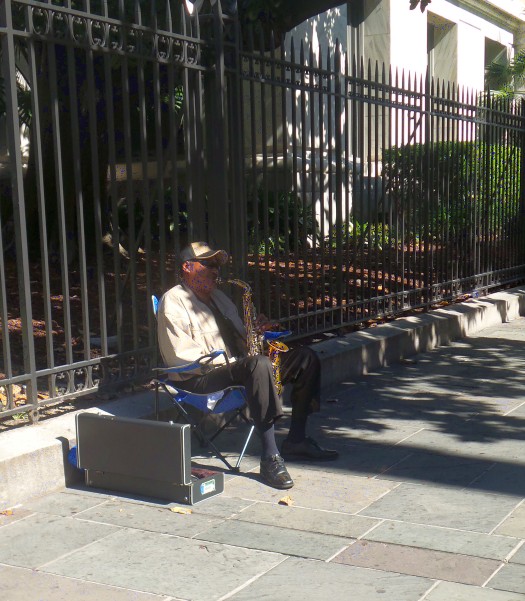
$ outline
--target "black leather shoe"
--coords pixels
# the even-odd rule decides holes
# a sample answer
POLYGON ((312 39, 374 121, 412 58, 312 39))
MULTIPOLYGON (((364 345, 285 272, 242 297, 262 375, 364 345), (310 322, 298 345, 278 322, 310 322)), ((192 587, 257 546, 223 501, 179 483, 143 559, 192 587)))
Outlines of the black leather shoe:
POLYGON ((295 443, 285 439, 282 444, 281 451, 282 456, 287 460, 302 459, 322 461, 337 459, 339 455, 338 451, 321 447, 312 437, 306 437, 303 441, 295 443))
POLYGON ((265 483, 274 488, 281 489, 288 489, 293 487, 294 483, 285 466, 283 458, 278 454, 266 459, 261 459, 260 466, 260 476, 265 483))

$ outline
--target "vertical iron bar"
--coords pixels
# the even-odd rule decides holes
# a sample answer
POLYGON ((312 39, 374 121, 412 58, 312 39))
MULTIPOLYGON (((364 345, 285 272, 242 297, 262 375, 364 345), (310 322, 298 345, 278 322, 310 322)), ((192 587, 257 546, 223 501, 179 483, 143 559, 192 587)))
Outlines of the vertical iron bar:
POLYGON ((432 301, 433 281, 432 276, 431 247, 432 243, 431 234, 431 221, 433 217, 433 213, 431 205, 433 198, 432 192, 435 174, 431 167, 431 158, 434 152, 434 148, 432 120, 432 107, 433 87, 434 83, 431 78, 428 68, 424 81, 425 88, 421 98, 424 103, 424 112, 422 113, 424 120, 424 135, 423 146, 424 150, 423 161, 424 177, 422 178, 424 183, 423 196, 424 200, 423 221, 421 231, 423 238, 423 256, 420 265, 423 265, 423 304, 428 308, 432 301))
POLYGON ((333 120, 334 118, 334 83, 333 83, 335 67, 331 68, 334 63, 331 52, 327 51, 327 70, 328 76, 327 95, 328 107, 326 112, 327 124, 327 132, 326 137, 328 146, 327 159, 328 202, 328 225, 329 229, 328 242, 329 255, 328 262, 329 286, 327 296, 325 293, 325 298, 328 297, 329 319, 328 326, 334 327, 334 305, 336 301, 334 299, 334 277, 336 277, 334 266, 334 252, 337 252, 336 245, 334 239, 336 223, 334 223, 333 207, 335 198, 333 179, 333 173, 334 153, 333 148, 334 132, 333 120))
POLYGON ((252 230, 249 234, 252 245, 252 253, 254 265, 254 287, 259 285, 258 260, 260 240, 259 221, 258 217, 259 213, 258 169, 257 154, 257 134, 255 112, 256 114, 256 92, 254 80, 254 75, 256 62, 253 35, 253 30, 250 30, 249 63, 249 75, 250 75, 248 87, 249 104, 250 126, 250 144, 249 146, 251 154, 251 179, 250 183, 251 201, 251 213, 248 205, 248 219, 251 218, 252 230))
MULTIPOLYGON (((518 260, 521 265, 522 275, 523 277, 523 267, 525 264, 525 137, 522 133, 519 137, 519 148, 520 152, 519 173, 520 182, 519 187, 518 239, 517 238, 518 248, 518 260)), ((520 121, 522 128, 525 124, 525 99, 521 98, 520 102, 519 111, 520 121)))
MULTIPOLYGON (((318 66, 320 70, 319 77, 319 88, 317 113, 318 117, 317 122, 319 135, 319 214, 320 220, 319 227, 319 258, 315 261, 316 271, 319 263, 319 270, 314 276, 314 281, 316 285, 314 289, 313 296, 314 303, 318 302, 317 306, 320 314, 320 318, 315 320, 316 326, 322 329, 326 328, 327 320, 326 311, 326 275, 325 271, 326 259, 326 246, 327 242, 326 221, 327 208, 325 202, 327 195, 325 169, 325 146, 326 142, 325 137, 325 113, 324 109, 327 99, 324 82, 329 75, 328 70, 324 71, 323 60, 323 55, 320 48, 318 66)), ((328 204, 332 200, 328 198, 328 204)))
MULTIPOLYGON (((153 77, 152 86, 154 109, 154 127, 156 174, 156 195, 151 201, 157 205, 152 204, 152 216, 155 220, 151 225, 154 231, 159 231, 155 237, 158 242, 158 252, 155 252, 155 259, 158 263, 156 272, 160 278, 160 283, 157 278, 156 284, 162 290, 166 290, 166 237, 170 227, 165 210, 166 206, 165 197, 165 171, 169 158, 169 144, 167 156, 164 156, 162 129, 162 119, 163 109, 161 101, 161 73, 160 40, 157 36, 156 55, 152 63, 153 77)), ((171 102, 174 91, 169 88, 166 96, 169 114, 174 113, 174 106, 171 102)), ((150 338, 149 344, 154 346, 155 340, 154 335, 154 321, 148 329, 150 338)), ((156 12, 152 10, 153 28, 156 32, 158 28, 156 12)), ((170 127, 168 138, 170 143, 172 139, 173 131, 170 127)), ((176 162, 171 162, 171 170, 176 169, 176 162)), ((147 290, 147 302, 153 290, 147 290)), ((163 63, 161 69, 165 72, 166 67, 163 63)), ((175 215, 173 215, 173 224, 175 224, 175 215)), ((158 289, 153 292, 158 293, 158 289)))
POLYGON ((446 149, 446 159, 444 156, 444 175, 443 198, 444 212, 445 216, 444 223, 444 232, 443 243, 445 252, 444 253, 445 275, 444 281, 449 283, 446 293, 449 298, 453 295, 452 287, 451 256, 452 258, 450 227, 450 213, 451 209, 450 196, 450 186, 451 164, 450 156, 451 152, 451 130, 450 105, 451 94, 450 91, 450 83, 448 83, 446 89, 447 115, 445 119, 444 130, 446 137, 445 141, 446 149))
MULTIPOLYGON (((7 283, 4 256, 3 226, 1 212, 0 213, 0 318, 2 326, 0 330, 2 338, 2 355, 0 358, 0 368, 4 373, 7 380, 13 377, 13 373, 11 355, 11 349, 9 327, 9 319, 7 295, 7 283)), ((10 386, 4 387, 0 379, 0 384, 7 399, 6 409, 13 409, 12 389, 10 386)))
POLYGON ((349 283, 351 260, 350 238, 351 236, 350 229, 352 205, 350 182, 351 172, 350 162, 351 148, 351 125, 350 121, 351 113, 351 102, 349 93, 350 87, 350 73, 348 52, 345 56, 343 76, 344 90, 343 88, 344 124, 344 187, 343 191, 344 197, 344 219, 343 224, 344 246, 344 277, 343 283, 344 287, 344 305, 342 319, 342 323, 348 323, 349 319, 349 309, 351 304, 350 293, 350 281, 349 283))
MULTIPOLYGON (((182 224, 181 223, 182 213, 179 192, 179 180, 178 147, 179 136, 178 131, 179 124, 175 117, 175 110, 169 110, 169 127, 168 148, 170 167, 170 207, 173 220, 173 229, 169 231, 173 239, 169 249, 171 255, 178 256, 182 244, 181 235, 182 224)), ((177 92, 175 82, 175 66, 171 60, 166 66, 168 73, 167 79, 168 83, 169 93, 168 97, 170 106, 175 106, 177 99, 177 92)), ((161 287, 163 291, 175 282, 175 274, 172 274, 172 278, 169 282, 164 279, 161 280, 161 287)), ((182 100, 183 103, 187 102, 185 91, 182 100)), ((172 41, 171 53, 175 52, 173 43, 172 41)), ((192 126, 188 123, 185 130, 187 130, 192 126)), ((165 275, 165 270, 162 268, 162 275, 165 275)))
MULTIPOLYGON (((402 224, 401 273, 401 288, 402 292, 400 310, 407 308, 406 297, 407 288, 410 289, 410 270, 411 266, 410 255, 411 233, 410 227, 411 219, 410 213, 411 209, 410 201, 411 183, 408 174, 408 167, 409 158, 405 153, 401 153, 401 182, 400 189, 402 204, 402 224)), ((406 113, 405 109, 398 109, 399 121, 397 124, 398 146, 403 147, 405 143, 406 113)), ((400 75, 396 67, 396 88, 400 88, 399 92, 402 100, 405 87, 405 74, 403 70, 400 75)))
MULTIPOLYGON (((53 328, 51 302, 50 268, 45 195, 43 157, 40 92, 41 85, 39 75, 39 67, 37 63, 37 51, 34 37, 30 36, 28 43, 28 57, 32 86, 32 118, 31 122, 32 134, 31 151, 34 157, 40 243, 40 263, 42 271, 42 297, 43 301, 46 338, 46 355, 48 367, 54 367, 55 361, 53 346, 53 328)), ((56 377, 52 375, 49 380, 49 396, 53 398, 56 392, 55 381, 56 377)), ((40 46, 40 61, 42 61, 42 56, 45 52, 45 45, 40 46)), ((49 84, 42 82, 43 87, 49 84)))
MULTIPOLYGON (((131 313, 125 314, 126 331, 131 334, 133 347, 138 349, 138 331, 135 317, 137 304, 137 290, 134 284, 136 280, 137 256, 135 226, 135 193, 133 179, 133 160, 131 130, 131 117, 130 70, 129 59, 126 53, 122 58, 121 75, 123 110, 123 125, 124 150, 126 169, 126 193, 125 206, 128 214, 124 218, 124 225, 127 225, 127 240, 129 259, 126 277, 123 288, 130 278, 132 283, 130 287, 131 303, 126 303, 122 298, 122 305, 131 304, 131 313)), ((119 0, 119 11, 121 20, 125 20, 124 0, 119 0)), ((123 48, 127 46, 127 30, 123 27, 121 31, 122 38, 121 43, 123 48)), ((125 344, 129 344, 130 340, 126 340, 125 344)))
MULTIPOLYGON (((304 217, 305 227, 311 220, 311 270, 309 267, 308 248, 304 249, 305 256, 306 286, 305 310, 308 312, 316 312, 316 299, 318 295, 317 280, 317 255, 316 251, 317 243, 317 229, 316 225, 317 217, 317 207, 322 205, 321 197, 317 192, 316 178, 322 178, 322 173, 318 171, 317 159, 316 136, 315 126, 316 122, 316 111, 315 94, 314 89, 319 89, 318 81, 319 75, 319 68, 312 47, 310 47, 310 57, 309 59, 311 71, 309 85, 308 104, 310 120, 309 126, 310 130, 310 141, 309 145, 310 159, 310 195, 309 220, 306 213, 304 217)), ((309 330, 310 320, 306 320, 306 329, 309 330)), ((314 331, 317 325, 314 318, 314 331)), ((307 236, 310 235, 307 231, 307 236)))
MULTIPOLYGON (((96 279, 98 292, 99 314, 98 326, 100 330, 102 353, 105 355, 109 354, 108 337, 108 326, 105 287, 105 271, 102 242, 102 223, 101 194, 106 192, 105 184, 107 177, 106 173, 100 174, 99 155, 100 149, 98 120, 98 99, 94 96, 98 92, 95 74, 95 57, 92 47, 87 51, 87 77, 89 90, 88 103, 90 141, 93 202, 95 238, 96 279), (104 190, 100 189, 103 180, 104 190)), ((104 136, 108 133, 104 123, 104 136)))
MULTIPOLYGON (((295 206, 296 204, 295 200, 298 195, 297 185, 298 179, 297 150, 297 113, 296 88, 297 84, 296 79, 296 69, 292 67, 291 74, 291 118, 292 152, 292 189, 294 202, 292 219, 293 225, 293 282, 294 316, 299 324, 298 318, 300 314, 299 305, 300 294, 299 285, 299 270, 297 258, 297 215, 295 206)), ((295 66, 295 45, 292 37, 291 42, 291 64, 295 66)))
MULTIPOLYGON (((357 322, 357 298, 358 294, 357 285, 357 274, 358 256, 357 217, 358 213, 356 197, 359 170, 358 159, 359 148, 358 129, 358 114, 360 107, 358 96, 358 66, 355 54, 352 58, 351 94, 352 96, 350 121, 351 119, 351 142, 352 164, 352 230, 351 235, 352 257, 352 273, 347 277, 352 278, 351 293, 351 302, 353 319, 357 322)), ((350 289, 350 280, 348 284, 350 289)))
MULTIPOLYGON (((203 193, 203 179, 202 175, 204 171, 203 158, 203 120, 208 119, 204 113, 202 83, 202 74, 186 68, 183 73, 185 101, 184 122, 191 125, 186 133, 185 139, 186 159, 186 205, 188 216, 188 240, 206 239, 207 235, 205 223, 206 211, 206 205, 203 193)), ((183 27, 183 34, 187 35, 187 22, 183 5, 180 10, 183 27)), ((188 60, 187 56, 189 44, 184 41, 184 58, 188 60)))
POLYGON ((246 278, 248 253, 248 242, 249 238, 247 206, 248 202, 246 195, 245 176, 244 128, 245 114, 243 103, 243 84, 241 76, 242 70, 242 37, 239 20, 234 22, 234 43, 230 54, 233 72, 228 82, 229 100, 228 104, 229 110, 229 158, 230 175, 232 182, 231 188, 232 206, 231 216, 232 220, 232 236, 231 240, 232 252, 237 262, 242 263, 242 278, 246 278))
POLYGON ((2 59, 1 70, 4 80, 7 115, 6 121, 7 127, 7 136, 10 160, 11 182, 11 188, 13 200, 13 214, 15 234, 17 264, 18 284, 20 299, 20 314, 22 325, 22 331, 24 370, 28 376, 28 380, 26 392, 28 404, 32 404, 33 408, 37 409, 36 363, 33 336, 31 292, 29 272, 28 243, 26 229, 26 209, 23 185, 23 175, 18 114, 18 104, 16 84, 15 53, 15 42, 12 15, 12 0, 5 0, 0 7, 0 27, 6 28, 6 34, 0 37, 0 42, 2 46, 2 59))
MULTIPOLYGON (((261 78, 259 89, 260 115, 261 139, 262 172, 262 219, 264 246, 264 273, 262 279, 260 272, 260 260, 257 253, 255 292, 258 307, 262 307, 261 301, 264 297, 264 305, 266 311, 269 306, 269 291, 270 285, 269 278, 270 256, 270 235, 269 212, 269 200, 270 192, 268 186, 268 147, 266 103, 266 87, 264 73, 266 66, 266 61, 264 51, 264 40, 261 33, 259 40, 259 59, 261 78)), ((261 206, 257 206, 260 211, 261 206)))
MULTIPOLYGON (((81 317, 83 341, 83 355, 85 360, 90 357, 90 328, 89 309, 87 292, 88 288, 87 277, 86 250, 85 225, 84 220, 85 211, 84 196, 82 181, 81 164, 82 166, 79 120, 79 100, 77 92, 79 88, 76 75, 77 74, 75 51, 72 46, 68 45, 66 50, 69 93, 69 107, 71 134, 72 137, 70 151, 73 157, 73 174, 75 194, 77 235, 80 286, 81 296, 81 317)), ((87 93, 90 98, 93 94, 93 89, 87 85, 87 93)))
POLYGON ((343 111, 342 94, 344 83, 344 78, 342 73, 341 48, 338 41, 335 48, 334 63, 335 79, 334 102, 334 123, 335 145, 335 193, 336 215, 336 270, 335 274, 336 280, 336 296, 337 316, 336 325, 341 325, 342 319, 343 289, 343 201, 342 193, 343 181, 342 161, 343 155, 343 133, 342 129, 343 111))
MULTIPOLYGON (((293 88, 283 86, 281 89, 281 109, 282 151, 283 157, 282 161, 283 179, 288 197, 288 190, 293 194, 294 188, 294 184, 288 172, 289 168, 289 161, 288 156, 289 152, 287 102, 287 96, 290 95, 290 101, 293 102, 293 88)), ((290 253, 290 245, 289 236, 285 234, 284 245, 284 295, 286 299, 290 299, 291 290, 290 275, 290 265, 289 261, 290 253)), ((288 65, 286 48, 283 42, 282 48, 281 77, 281 81, 291 80, 291 76, 288 76, 290 69, 288 65)), ((289 230, 290 218, 288 201, 285 203, 283 219, 286 226, 288 232, 289 230)), ((290 306, 289 302, 286 309, 286 318, 291 318, 290 306)), ((292 328, 289 321, 287 328, 292 328)), ((298 327, 294 324, 294 328, 298 327)))
MULTIPOLYGON (((151 203, 148 154, 148 127, 146 119, 147 108, 145 70, 149 63, 146 59, 146 50, 143 45, 145 40, 141 40, 139 47, 139 57, 136 62, 138 83, 139 133, 140 157, 142 177, 140 192, 140 203, 142 210, 143 220, 140 227, 136 243, 139 249, 142 239, 144 246, 144 253, 140 259, 140 277, 145 269, 145 291, 142 284, 144 296, 137 304, 136 311, 133 316, 133 320, 137 322, 137 331, 142 328, 146 320, 148 335, 153 329, 153 322, 154 318, 152 311, 146 310, 144 317, 144 307, 149 308, 152 288, 151 261, 152 257, 151 238, 151 203)), ((135 279, 130 282, 133 287, 140 288, 139 279, 135 279)), ((156 170, 162 169, 162 164, 157 161, 156 170)), ((141 25, 141 15, 139 11, 138 25, 141 25)))
MULTIPOLYGON (((298 266, 300 273, 300 296, 297 303, 306 303, 307 295, 306 268, 305 261, 301 259, 302 252, 305 252, 307 246, 305 217, 307 212, 307 171, 309 166, 310 175, 312 172, 312 164, 308 165, 307 148, 307 98, 306 94, 308 66, 306 56, 303 39, 300 46, 301 83, 300 92, 300 121, 301 143, 301 153, 300 200, 294 205, 295 219, 297 226, 296 253, 295 260, 298 266), (304 222, 301 227, 300 214, 304 222)), ((305 304, 299 312, 303 313, 307 310, 305 304)))
MULTIPOLYGON (((281 195, 285 204, 287 195, 285 189, 279 186, 278 179, 278 168, 277 119, 276 110, 277 102, 275 81, 276 73, 276 57, 274 37, 271 35, 269 68, 270 72, 270 114, 271 136, 271 174, 268 174, 268 179, 271 183, 270 187, 273 200, 274 221, 271 235, 274 239, 273 260, 273 278, 268 268, 267 276, 269 301, 267 305, 268 315, 274 318, 281 319, 280 286, 281 224, 281 205, 280 201, 281 195)), ((282 238, 287 237, 288 224, 283 220, 282 238)))
MULTIPOLYGON (((108 162, 109 166, 110 192, 111 199, 110 208, 108 207, 111 226, 110 232, 113 258, 114 286, 115 300, 110 322, 115 324, 115 333, 117 337, 117 350, 120 354, 124 349, 123 336, 122 298, 121 271, 121 247, 118 211, 119 207, 116 166, 117 162, 116 145, 116 133, 114 107, 114 97, 113 74, 111 66, 111 57, 107 52, 104 57, 105 102, 107 123, 108 162)), ((107 1, 104 5, 105 16, 107 16, 107 1)))
MULTIPOLYGON (((231 241, 230 222, 230 210, 227 183, 227 155, 225 130, 226 118, 226 109, 225 105, 226 93, 224 32, 225 23, 220 3, 215 3, 212 9, 213 27, 213 68, 210 72, 205 92, 206 130, 207 134, 205 153, 206 159, 206 168, 209 179, 213 184, 203 195, 207 192, 208 230, 208 239, 214 244, 221 248, 230 248, 231 241)), ((197 151, 202 152, 202 146, 197 146, 197 151)), ((196 113, 195 117, 199 120, 201 113, 196 113)), ((204 179, 201 172, 199 182, 204 179)))
MULTIPOLYGON (((64 326, 66 365, 73 364, 71 320, 71 308, 69 290, 69 257, 67 241, 70 233, 67 229, 65 210, 64 180, 63 161, 63 145, 60 124, 60 116, 61 108, 59 102, 56 57, 56 46, 50 42, 48 47, 50 51, 48 55, 48 61, 50 73, 51 101, 51 110, 53 131, 55 174, 57 196, 56 200, 57 204, 61 274, 62 278, 62 301, 64 326)), ((68 393, 73 391, 71 380, 68 385, 68 393)))

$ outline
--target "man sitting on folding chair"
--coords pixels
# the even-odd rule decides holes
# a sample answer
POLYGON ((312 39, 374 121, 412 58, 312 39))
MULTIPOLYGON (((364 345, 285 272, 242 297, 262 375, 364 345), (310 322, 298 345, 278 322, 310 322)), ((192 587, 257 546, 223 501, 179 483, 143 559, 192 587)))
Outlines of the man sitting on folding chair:
MULTIPOLYGON (((338 456, 337 451, 324 448, 306 434, 307 417, 311 412, 319 410, 320 387, 320 361, 310 347, 298 347, 281 355, 281 379, 283 384, 291 383, 293 387, 291 396, 292 406, 291 427, 279 453, 275 439, 274 424, 283 414, 281 401, 274 384, 272 365, 268 357, 261 355, 247 356, 245 327, 233 302, 221 291, 217 289, 219 270, 228 260, 227 251, 211 249, 206 242, 195 242, 184 248, 180 255, 180 274, 182 283, 168 290, 161 299, 158 312, 158 334, 160 350, 165 364, 170 367, 192 362, 218 348, 226 350, 231 364, 227 365, 223 355, 214 359, 213 364, 196 368, 194 372, 172 373, 169 378, 177 381, 184 390, 201 394, 215 391, 234 385, 244 385, 251 418, 262 440, 260 476, 270 487, 285 489, 293 487, 293 482, 282 459, 332 460, 338 456)), ((262 331, 270 328, 272 324, 263 316, 259 316, 256 326, 262 331)))

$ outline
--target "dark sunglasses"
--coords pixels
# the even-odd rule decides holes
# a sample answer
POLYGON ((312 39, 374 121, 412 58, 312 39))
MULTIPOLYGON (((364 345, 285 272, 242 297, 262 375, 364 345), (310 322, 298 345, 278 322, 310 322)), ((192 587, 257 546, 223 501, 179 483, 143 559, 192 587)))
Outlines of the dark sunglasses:
POLYGON ((215 268, 213 267, 220 269, 221 265, 217 260, 211 259, 195 259, 191 261, 194 262, 198 263, 207 268, 215 268))

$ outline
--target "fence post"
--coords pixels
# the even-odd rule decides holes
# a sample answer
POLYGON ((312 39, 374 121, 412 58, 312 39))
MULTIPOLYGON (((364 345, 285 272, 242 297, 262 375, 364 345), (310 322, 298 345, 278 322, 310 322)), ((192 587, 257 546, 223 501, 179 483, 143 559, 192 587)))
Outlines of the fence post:
POLYGON ((431 189, 432 176, 430 158, 433 151, 433 141, 431 121, 433 86, 433 81, 431 89, 431 81, 430 70, 427 68, 425 79, 424 109, 423 114, 424 121, 423 162, 423 171, 424 175, 422 179, 426 188, 423 192, 424 202, 423 216, 424 222, 422 230, 424 239, 423 243, 424 261, 424 286, 423 290, 424 298, 424 305, 428 308, 432 299, 433 267, 432 263, 430 259, 431 248, 430 239, 431 241, 430 214, 431 216, 430 204, 433 200, 431 189))
MULTIPOLYGON (((521 263, 522 269, 525 264, 525 131, 522 131, 520 137, 521 144, 520 165, 520 208, 519 233, 519 237, 518 244, 521 249, 521 261, 517 261, 521 263)), ((525 100, 521 99, 521 106, 520 117, 525 119, 525 100)))
MULTIPOLYGON (((347 215, 343 216, 343 168, 341 158, 343 155, 343 134, 342 130, 343 110, 342 94, 346 92, 344 89, 345 81, 342 71, 341 48, 339 42, 336 43, 334 62, 334 69, 336 74, 335 81, 334 110, 335 154, 336 159, 335 172, 335 196, 336 214, 335 218, 336 224, 336 262, 337 270, 336 295, 338 306, 342 308, 343 299, 343 225, 349 217, 347 215)), ((343 321, 342 311, 339 324, 343 321)), ((314 198, 311 202, 315 202, 314 198)))
POLYGON ((242 34, 239 21, 237 17, 232 25, 233 37, 232 51, 228 53, 227 66, 234 71, 227 81, 228 137, 228 152, 230 184, 229 191, 231 202, 231 231, 236 233, 231 238, 230 248, 233 258, 234 272, 243 279, 247 278, 248 237, 247 224, 247 203, 245 178, 244 123, 244 113, 242 103, 243 92, 241 75, 242 71, 241 53, 242 47, 242 34))
MULTIPOLYGON (((5 84, 7 139, 8 144, 14 226, 15 234, 18 285, 23 347, 24 370, 28 377, 26 385, 26 395, 27 403, 32 405, 31 419, 36 422, 38 418, 37 403, 36 369, 31 300, 30 275, 26 221, 26 212, 23 183, 23 175, 17 92, 15 58, 15 47, 12 16, 11 0, 5 0, 0 6, 0 40, 2 55, 1 73, 5 84)), ((3 328, 8 328, 6 323, 3 328)))
POLYGON ((211 243, 219 247, 230 249, 230 210, 227 189, 227 155, 225 129, 226 118, 225 97, 226 91, 224 45, 224 17, 220 3, 218 1, 212 8, 212 27, 206 31, 211 48, 213 64, 211 69, 204 76, 204 93, 206 116, 205 170, 206 174, 208 202, 208 237, 211 243))
MULTIPOLYGON (((185 143, 185 154, 187 175, 186 180, 186 185, 188 220, 188 234, 189 240, 206 239, 205 223, 206 205, 204 187, 204 160, 202 151, 203 145, 203 122, 205 117, 203 103, 202 83, 203 79, 202 74, 186 68, 183 74, 184 101, 185 143)), ((184 6, 180 6, 183 34, 190 37, 200 37, 199 20, 185 17, 184 6)), ((190 45, 186 45, 184 55, 188 54, 190 45)), ((199 47, 199 52, 203 51, 199 47)))

